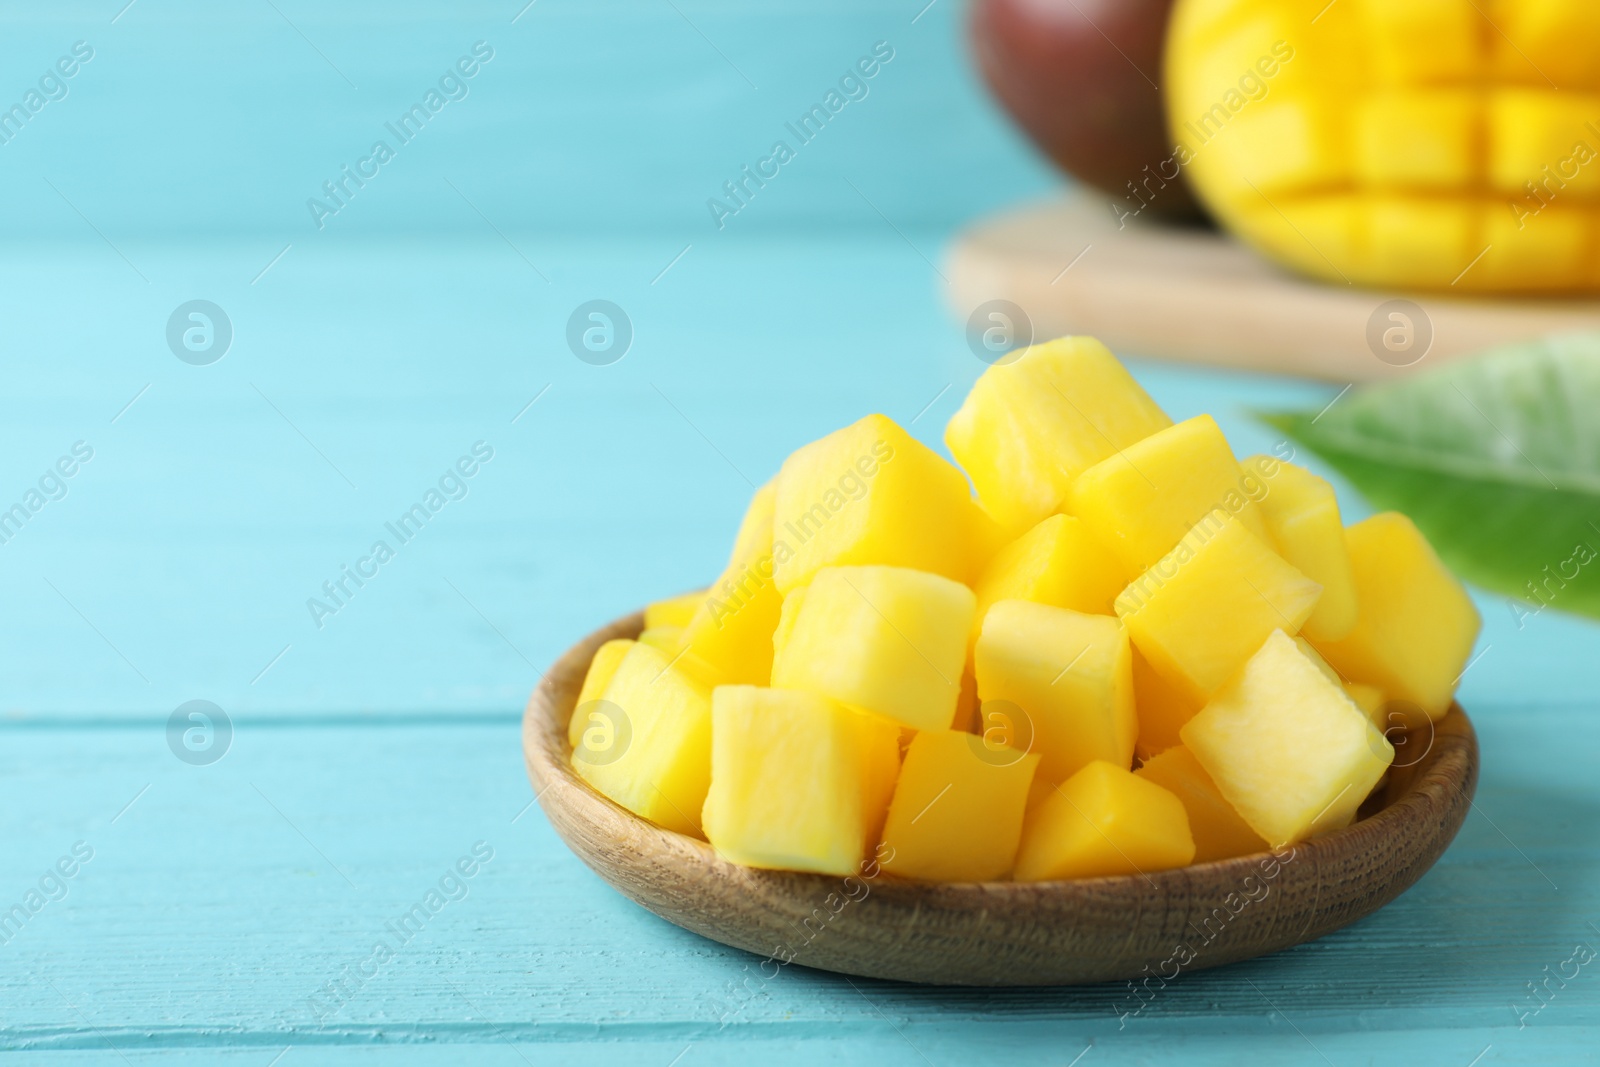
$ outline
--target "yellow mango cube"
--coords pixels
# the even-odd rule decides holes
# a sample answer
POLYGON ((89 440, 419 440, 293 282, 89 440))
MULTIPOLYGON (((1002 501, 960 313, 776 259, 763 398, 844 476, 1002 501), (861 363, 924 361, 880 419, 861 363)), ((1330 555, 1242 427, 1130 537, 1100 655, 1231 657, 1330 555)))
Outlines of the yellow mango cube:
POLYGON ((801 586, 791 591, 783 597, 778 623, 773 634, 772 641, 775 659, 787 643, 804 600, 808 586, 801 586))
POLYGON ((683 626, 662 625, 652 628, 646 628, 640 634, 637 641, 655 648, 672 656, 682 648, 683 626))
POLYGON ((1004 599, 1027 600, 1094 614, 1111 614, 1114 598, 1126 585, 1129 577, 1113 554, 1097 541, 1082 521, 1071 516, 1057 514, 1045 519, 1019 538, 998 550, 974 585, 978 606, 975 623, 980 624, 990 605, 1004 599))
POLYGON ((656 647, 637 642, 625 654, 598 702, 590 705, 590 716, 572 756, 573 770, 599 792, 630 811, 675 832, 697 836, 710 776, 711 690, 656 647))
POLYGON ((1125 767, 1131 763, 1137 731, 1128 634, 1118 619, 1021 600, 1003 600, 993 605, 985 615, 974 658, 978 694, 985 717, 994 703, 1015 705, 1027 725, 1020 732, 1031 737, 1031 749, 1041 757, 1039 774, 1052 781, 1063 781, 1093 760, 1103 760, 1125 767))
POLYGON ((1193 861, 1195 847, 1183 802, 1167 789, 1108 762, 1098 761, 1089 764, 1029 810, 1013 873, 1017 881, 1039 881, 1140 874, 1184 866, 1193 861))
POLYGON ((952 455, 971 479, 983 507, 1013 539, 1049 516, 1062 510, 1077 473, 1172 423, 1103 344, 1089 337, 1067 337, 1030 347, 985 370, 945 429, 945 441, 952 455))
POLYGON ((1403 726, 1403 723, 1388 721, 1387 702, 1381 690, 1374 686, 1356 682, 1343 682, 1342 686, 1348 696, 1368 717, 1379 730, 1386 733, 1391 727, 1403 726))
POLYGON ((584 731, 590 725, 584 705, 601 698, 627 652, 636 643, 629 639, 613 639, 602 644, 593 656, 569 721, 568 732, 569 743, 573 748, 577 747, 584 731))
POLYGON ((1184 742, 1238 813, 1274 849, 1347 824, 1394 759, 1394 749, 1358 707, 1281 631, 1275 631, 1243 668, 1180 732, 1184 742))
POLYGON ((1202 704, 1260 648, 1262 643, 1276 628, 1295 632, 1315 608, 1321 587, 1300 573, 1235 518, 1211 516, 1197 524, 1172 552, 1131 583, 1117 599, 1116 612, 1128 627, 1132 641, 1153 669, 1194 701, 1202 704))
POLYGON ((813 692, 880 715, 919 730, 948 730, 954 720, 975 600, 968 587, 936 574, 888 566, 827 567, 817 572, 806 591, 791 628, 773 663, 772 686, 813 692))
POLYGON ((712 692, 711 779, 702 814, 706 838, 721 857, 746 866, 805 871, 842 876, 856 874, 883 821, 893 780, 884 788, 884 768, 899 765, 898 728, 890 721, 851 710, 827 698, 805 693, 748 686, 720 686, 712 692))
POLYGON ((679 637, 683 646, 711 667, 722 684, 748 684, 765 683, 770 679, 774 636, 781 612, 782 599, 769 578, 749 587, 747 591, 724 600, 714 596, 679 637))
POLYGON ((1224 797, 1191 751, 1180 744, 1164 751, 1144 763, 1134 774, 1169 790, 1184 804, 1195 846, 1194 862, 1199 863, 1239 856, 1267 850, 1267 844, 1244 820, 1224 797))
POLYGON ((904 877, 947 882, 978 882, 1003 878, 1010 870, 1018 847, 1029 790, 1039 759, 1037 754, 1005 753, 986 748, 978 737, 961 731, 938 730, 918 732, 906 752, 883 832, 883 869, 904 877))
POLYGON ((1160 676, 1135 646, 1132 652, 1132 673, 1138 728, 1135 753, 1140 759, 1147 759, 1167 749, 1181 744, 1179 732, 1182 726, 1199 711, 1203 704, 1184 689, 1160 676))
POLYGON ((772 550, 772 527, 775 514, 777 481, 774 477, 755 491, 742 519, 729 560, 729 567, 772 550))
POLYGON ((1417 707, 1406 723, 1412 729, 1426 724, 1412 719, 1437 720, 1449 710, 1459 678, 1467 663, 1482 622, 1463 585, 1444 565, 1410 518, 1392 512, 1375 515, 1348 528, 1346 535, 1359 602, 1357 625, 1342 639, 1331 641, 1312 639, 1312 644, 1344 678, 1378 687, 1397 707, 1409 703, 1417 707))
POLYGON ((1335 684, 1344 687, 1345 683, 1343 678, 1305 638, 1296 636, 1293 640, 1296 646, 1304 656, 1315 665, 1325 677, 1335 684))
POLYGON ((685 627, 704 602, 708 591, 700 590, 647 605, 644 612, 644 628, 648 630, 672 627, 681 629, 685 627))
POLYGON ((662 626, 644 630, 639 635, 635 643, 649 646, 663 653, 678 670, 691 677, 699 684, 708 689, 717 685, 729 683, 731 679, 723 670, 707 662, 685 647, 685 628, 676 626, 662 626))
MULTIPOLYGON (((951 724, 952 729, 981 734, 985 728, 985 722, 980 713, 980 702, 977 695, 976 681, 969 655, 960 683, 956 712, 951 724)), ((1011 745, 1009 739, 1001 743, 1011 745)))
POLYGON ((883 415, 871 415, 799 449, 786 460, 776 480, 773 540, 776 584, 782 593, 807 583, 818 570, 826 566, 883 564, 926 571, 969 583, 1001 542, 998 530, 973 499, 963 474, 883 415))
POLYGON ((1232 515, 1258 537, 1268 537, 1262 515, 1246 494, 1246 476, 1212 417, 1203 414, 1146 437, 1082 472, 1072 485, 1069 508, 1122 563, 1127 574, 1139 574, 1166 555, 1198 521, 1213 514, 1232 515))
POLYGON ((762 509, 762 499, 773 495, 764 489, 758 492, 738 536, 735 553, 723 575, 702 595, 700 605, 684 629, 682 642, 689 652, 710 667, 720 684, 766 685, 771 675, 774 634, 780 619, 783 598, 776 586, 772 512, 762 509))
POLYGON ((1259 498, 1273 545, 1285 560, 1323 587, 1323 595, 1302 629, 1307 636, 1323 639, 1338 639, 1354 628, 1358 609, 1355 585, 1334 488, 1325 480, 1297 465, 1260 454, 1244 461, 1246 470, 1262 476, 1266 492, 1259 498))

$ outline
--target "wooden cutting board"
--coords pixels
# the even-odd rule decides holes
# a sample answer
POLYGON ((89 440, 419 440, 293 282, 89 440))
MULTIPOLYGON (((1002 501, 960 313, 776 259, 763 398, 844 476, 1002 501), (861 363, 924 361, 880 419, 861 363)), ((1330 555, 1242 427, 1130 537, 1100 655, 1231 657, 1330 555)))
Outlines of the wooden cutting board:
MULTIPOLYGON (((946 271, 953 308, 971 330, 973 312, 992 300, 1010 301, 1025 312, 1036 340, 1073 333, 1094 335, 1120 353, 1317 378, 1342 383, 1380 379, 1427 368, 1496 345, 1546 334, 1600 329, 1600 300, 1455 299, 1444 295, 1391 293, 1326 284, 1287 274, 1232 239, 1214 231, 1135 221, 1121 229, 1103 201, 1074 196, 1022 208, 982 221, 960 235, 948 254, 946 271)), ((981 309, 978 328, 996 321, 981 309)))

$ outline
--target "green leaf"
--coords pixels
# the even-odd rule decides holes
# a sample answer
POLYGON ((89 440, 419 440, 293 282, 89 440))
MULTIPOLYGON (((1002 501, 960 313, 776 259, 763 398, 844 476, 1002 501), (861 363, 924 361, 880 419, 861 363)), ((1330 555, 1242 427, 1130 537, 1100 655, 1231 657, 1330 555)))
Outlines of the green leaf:
POLYGON ((1535 611, 1539 605, 1600 618, 1600 343, 1600 335, 1585 334, 1516 345, 1408 379, 1352 391, 1323 412, 1265 414, 1258 416, 1336 467, 1378 508, 1398 510, 1412 517, 1450 568, 1475 584, 1536 605, 1515 611, 1535 611))

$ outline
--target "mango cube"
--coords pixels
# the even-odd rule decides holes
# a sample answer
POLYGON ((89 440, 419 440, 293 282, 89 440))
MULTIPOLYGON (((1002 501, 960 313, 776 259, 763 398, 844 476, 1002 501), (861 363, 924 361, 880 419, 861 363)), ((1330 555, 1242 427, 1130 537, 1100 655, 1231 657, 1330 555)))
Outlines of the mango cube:
POLYGON ((776 477, 759 487, 752 496, 735 537, 735 543, 729 558, 729 566, 771 551, 771 531, 775 514, 777 482, 776 477))
POLYGON ((763 496, 772 497, 765 489, 758 492, 740 532, 734 554, 722 576, 701 597, 701 604, 685 627, 681 639, 688 651, 710 667, 719 683, 764 685, 770 680, 774 634, 779 622, 783 599, 776 586, 772 513, 760 510, 763 496))
POLYGON ((1089 337, 1068 337, 1031 347, 984 371, 945 430, 945 441, 951 453, 971 479, 985 509, 1013 539, 1062 508, 1078 473, 1172 423, 1103 344, 1089 337))
MULTIPOLYGON (((984 733, 984 721, 980 713, 980 703, 977 693, 976 680, 969 657, 960 682, 956 712, 951 725, 952 729, 975 733, 984 733)), ((1009 739, 1001 743, 1012 745, 1009 739)))
POLYGON ((1127 767, 1132 760, 1137 731, 1128 634, 1118 619, 1020 600, 1003 600, 993 605, 985 616, 975 650, 977 689, 985 715, 996 701, 1015 705, 1027 722, 1033 750, 1041 756, 1039 774, 1051 781, 1062 781, 1095 759, 1127 767))
POLYGON ((662 625, 642 630, 637 641, 655 648, 671 656, 682 648, 683 626, 662 625))
POLYGON ((1196 523, 1216 513, 1232 515, 1264 541, 1268 536, 1263 516, 1246 493, 1246 476, 1212 417, 1203 414, 1146 437, 1082 472, 1072 485, 1069 508, 1121 562, 1129 575, 1144 571, 1168 553, 1196 523))
POLYGON ((746 686, 720 686, 712 692, 711 780, 703 811, 703 824, 709 844, 725 859, 748 866, 844 875, 856 874, 882 823, 895 779, 888 769, 899 765, 899 729, 890 721, 851 710, 827 698, 805 693, 746 686))
POLYGON ((900 876, 947 882, 970 882, 1000 879, 1010 870, 1018 847, 1028 794, 1039 759, 1038 754, 998 753, 973 735, 957 730, 919 731, 907 749, 883 833, 883 868, 900 876))
POLYGON ((816 693, 880 715, 919 730, 948 730, 955 715, 975 599, 968 587, 935 574, 889 566, 827 567, 815 573, 786 640, 773 663, 772 686, 816 693))
POLYGON ((568 732, 569 743, 573 748, 577 748, 584 731, 589 724, 584 705, 601 698, 625 655, 635 642, 629 639, 614 639, 605 642, 598 648, 593 656, 569 721, 568 732))
POLYGON ((637 642, 627 650, 597 704, 590 705, 590 715, 571 759, 575 772, 599 792, 630 811, 675 832, 697 836, 710 775, 711 718, 710 689, 656 647, 637 642))
POLYGON ((1301 653, 1317 667, 1322 674, 1337 685, 1344 686, 1344 679, 1326 660, 1309 641, 1302 637, 1297 636, 1293 640, 1301 653))
POLYGON ((1406 717, 1408 728, 1422 727, 1421 717, 1436 721, 1448 711, 1460 676, 1467 663, 1482 622, 1463 585, 1446 568, 1409 517, 1391 512, 1375 515, 1348 528, 1346 534, 1359 602, 1357 625, 1338 641, 1311 640, 1320 653, 1347 679, 1376 686, 1397 706, 1412 703, 1417 708, 1406 717))
POLYGON ((1336 683, 1328 679, 1282 631, 1275 631, 1243 668, 1180 732, 1184 742, 1238 814, 1274 849, 1347 824, 1394 759, 1393 747, 1336 683))
POLYGON ((676 669, 694 680, 708 690, 729 680, 724 672, 692 653, 684 645, 684 628, 672 626, 664 626, 641 631, 635 643, 649 646, 665 654, 676 669))
POLYGON ((979 625, 990 604, 1006 599, 1027 600, 1094 614, 1111 615, 1114 598, 1127 584, 1128 576, 1117 559, 1093 536, 1082 521, 1069 515, 1052 515, 997 552, 984 569, 974 587, 978 605, 976 620, 979 625))
POLYGON ((1321 588, 1286 562, 1236 518, 1213 515, 1197 524, 1173 551, 1132 582, 1116 601, 1116 612, 1128 627, 1132 641, 1153 669, 1195 702, 1203 703, 1256 652, 1276 628, 1295 632, 1315 607, 1321 588))
POLYGON ((1386 732, 1392 727, 1405 725, 1396 721, 1389 721, 1390 712, 1383 694, 1377 687, 1357 682, 1344 682, 1343 687, 1347 696, 1362 710, 1379 730, 1386 732))
POLYGON ((1132 673, 1138 729, 1135 752, 1141 759, 1147 759, 1165 750, 1181 744, 1179 729, 1202 708, 1203 702, 1192 696, 1183 688, 1169 681, 1157 672, 1135 646, 1132 653, 1132 673))
POLYGON ((1144 763, 1134 774, 1166 789, 1180 799, 1186 811, 1195 846, 1194 862, 1199 863, 1239 856, 1267 850, 1267 844, 1244 820, 1224 797, 1191 751, 1180 744, 1164 751, 1144 763))
POLYGON ((1014 870, 1016 881, 1036 881, 1141 874, 1188 865, 1196 850, 1184 805, 1177 796, 1156 784, 1108 762, 1096 761, 1084 767, 1029 811, 1014 870))
POLYGON ((647 605, 644 614, 644 626, 646 630, 670 627, 681 628, 687 625, 690 620, 702 604, 707 594, 707 590, 699 590, 647 605))
POLYGON ((1000 542, 999 532, 975 502, 963 474, 883 415, 872 415, 797 450, 785 462, 776 480, 773 543, 776 585, 783 593, 810 581, 817 571, 826 566, 884 564, 926 571, 968 583, 1000 542))
POLYGON ((774 660, 787 643, 804 600, 808 586, 801 586, 791 591, 782 599, 779 620, 772 637, 774 660))
POLYGON ((1246 470, 1262 475, 1267 490, 1259 500, 1274 546, 1285 560, 1323 587, 1323 595, 1303 627, 1304 634, 1315 639, 1337 639, 1347 634, 1357 622, 1357 599, 1355 583, 1335 492, 1327 481, 1296 465, 1259 454, 1244 461, 1246 470))

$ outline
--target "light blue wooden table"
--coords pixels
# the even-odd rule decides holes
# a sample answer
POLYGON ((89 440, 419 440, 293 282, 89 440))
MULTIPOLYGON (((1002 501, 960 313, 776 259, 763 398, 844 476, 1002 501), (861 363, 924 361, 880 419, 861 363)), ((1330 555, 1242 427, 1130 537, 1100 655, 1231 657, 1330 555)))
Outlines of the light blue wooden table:
MULTIPOLYGON (((956 0, 766 6, 706 2, 397 4, 248 0, 223 8, 175 0, 96 0, 7 13, 0 41, 0 101, 41 99, 0 146, 0 302, 5 327, 0 509, 23 503, 0 545, 0 1046, 48 1063, 143 1061, 509 1063, 887 1062, 1428 1064, 1594 1062, 1600 984, 1592 964, 1537 1001, 1528 989, 1600 936, 1593 626, 1545 612, 1518 629, 1505 603, 1484 597, 1484 652, 1462 684, 1485 752, 1478 805, 1443 862, 1399 902, 1348 931, 1274 957, 1185 978, 1132 1018, 1123 987, 985 992, 904 987, 792 969, 719 1024, 750 959, 662 923, 614 894, 564 849, 531 801, 518 746, 518 714, 542 667, 592 626, 713 574, 749 491, 796 445, 875 409, 932 443, 980 367, 940 304, 939 255, 962 220, 1053 187, 1055 180, 1000 122, 967 70, 956 0), (718 230, 706 205, 881 40, 895 53, 854 100, 718 230), (318 227, 308 204, 482 40, 494 56, 442 88, 440 108, 318 227), (634 338, 620 363, 579 361, 564 340, 571 311, 597 297, 625 308, 634 338), (232 324, 227 355, 205 366, 179 360, 165 338, 174 308, 212 300, 232 324), (198 699, 220 707, 232 732, 220 761, 181 761, 168 739, 173 710, 198 699), (369 548, 476 446, 483 456, 424 526, 376 567, 369 548), (347 567, 368 571, 327 613, 307 608, 347 567), (428 919, 401 939, 393 926, 421 902, 428 919)), ((1324 404, 1330 389, 1142 362, 1138 374, 1176 418, 1213 410, 1246 452, 1274 443, 1245 409, 1324 404)))

